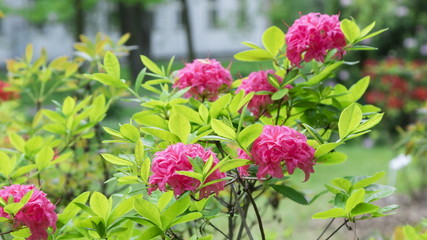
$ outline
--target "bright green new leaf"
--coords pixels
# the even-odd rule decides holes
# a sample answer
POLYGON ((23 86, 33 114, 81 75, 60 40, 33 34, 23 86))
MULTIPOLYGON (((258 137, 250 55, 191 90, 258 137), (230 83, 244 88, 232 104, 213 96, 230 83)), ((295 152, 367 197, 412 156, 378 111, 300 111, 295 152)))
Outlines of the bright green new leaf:
POLYGON ((115 78, 120 79, 120 65, 117 56, 116 56, 112 53, 108 51, 105 55, 104 58, 103 64, 105 69, 108 74, 115 78))
POLYGON ((7 204, 4 208, 4 212, 5 212, 11 215, 16 215, 25 205, 30 199, 34 191, 35 190, 31 190, 24 195, 19 202, 7 204))
POLYGON ((111 200, 107 199, 102 193, 98 192, 94 192, 91 197, 89 201, 90 202, 90 206, 92 210, 96 215, 96 216, 101 217, 106 223, 109 216, 111 209, 111 200))
POLYGON ((282 98, 288 94, 289 90, 288 88, 283 88, 273 94, 271 97, 271 99, 275 101, 278 100, 282 99, 282 98))
POLYGON ((375 27, 376 23, 375 21, 373 22, 366 27, 361 30, 360 35, 361 38, 365 36, 375 27))
POLYGON ((360 33, 360 29, 357 25, 353 20, 352 20, 345 19, 341 21, 340 27, 346 38, 348 42, 349 43, 351 44, 355 42, 359 37, 360 33))
POLYGON ((236 139, 236 135, 235 130, 223 122, 217 119, 212 119, 211 124, 211 126, 215 133, 219 135, 220 136, 233 140, 236 139))
POLYGON ((364 201, 365 193, 365 189, 361 188, 358 189, 353 191, 347 201, 345 207, 345 212, 348 214, 350 214, 353 209, 360 203, 361 203, 364 201))
POLYGON ((204 104, 200 104, 199 107, 198 111, 201 118, 204 123, 208 123, 209 111, 205 105, 204 104))
POLYGON ((152 72, 158 75, 162 76, 164 75, 161 69, 151 60, 147 57, 143 55, 140 56, 142 62, 146 68, 147 68, 152 72))
POLYGON ((28 227, 24 227, 16 231, 14 231, 10 233, 14 240, 19 240, 28 239, 32 234, 29 228, 28 227))
POLYGON ((0 151, 0 172, 3 176, 8 177, 16 166, 16 160, 15 158, 11 158, 5 153, 0 151))
POLYGON ((42 148, 37 154, 35 158, 35 162, 37 166, 38 169, 41 170, 48 166, 51 162, 54 156, 54 152, 52 148, 47 146, 47 147, 42 148))
POLYGON ((138 73, 135 83, 135 92, 138 92, 141 86, 142 82, 144 79, 146 72, 146 68, 144 68, 138 73))
POLYGON ((321 157, 326 154, 333 150, 340 145, 344 143, 341 142, 339 143, 327 143, 319 145, 316 150, 315 153, 314 157, 317 158, 321 157))
POLYGON ((359 39, 359 41, 363 41, 363 40, 371 38, 380 34, 383 32, 387 31, 389 29, 387 28, 383 29, 382 29, 368 35, 359 39))
POLYGON ((188 222, 196 220, 202 217, 203 215, 201 213, 197 212, 194 212, 190 213, 175 219, 175 221, 171 224, 171 228, 172 227, 179 224, 188 222))
POLYGON ((142 127, 141 129, 142 131, 160 139, 174 143, 178 142, 181 140, 176 135, 170 132, 159 128, 151 127, 142 127))
POLYGON ((335 186, 340 188, 347 192, 349 191, 352 185, 351 181, 348 180, 343 178, 336 178, 332 180, 331 183, 335 186))
POLYGON ((120 201, 112 211, 110 215, 109 223, 112 222, 121 217, 125 214, 129 212, 133 209, 135 199, 138 197, 142 197, 141 195, 138 195, 124 199, 121 199, 120 201))
POLYGON ((199 180, 201 183, 203 180, 203 175, 200 173, 198 173, 190 171, 176 171, 178 174, 186 176, 199 180))
POLYGON ((231 94, 226 94, 212 103, 210 110, 210 115, 212 119, 215 118, 217 118, 219 114, 222 110, 226 109, 231 100, 231 94))
MULTIPOLYGON (((76 202, 82 203, 80 204, 85 204, 88 198, 89 198, 90 192, 89 193, 88 191, 81 194, 72 200, 58 216, 58 220, 61 224, 62 226, 69 222, 73 217, 75 217, 80 210, 81 209, 74 204, 76 202)), ((59 226, 57 227, 62 227, 60 226, 59 226)))
POLYGON ((127 86, 120 78, 116 78, 110 75, 103 73, 96 73, 92 75, 87 74, 83 75, 85 76, 92 79, 96 80, 106 85, 115 87, 120 88, 127 88, 127 86))
POLYGON ((14 132, 10 132, 9 135, 9 140, 11 144, 12 144, 14 148, 21 152, 25 152, 25 140, 20 136, 16 133, 14 132))
POLYGON ((141 140, 141 139, 139 139, 136 141, 135 152, 135 161, 139 164, 137 165, 141 164, 144 159, 145 155, 144 148, 144 146, 141 140))
POLYGON ((314 85, 319 83, 325 79, 334 71, 345 62, 341 61, 339 61, 325 67, 319 74, 315 75, 310 79, 309 79, 307 83, 311 85, 314 85))
POLYGON ((234 55, 234 58, 241 61, 262 61, 274 59, 274 57, 272 54, 265 50, 261 49, 255 49, 251 50, 248 50, 240 52, 234 55))
POLYGON ((107 127, 103 127, 104 130, 109 134, 116 137, 120 138, 124 138, 120 133, 120 132, 113 129, 107 127))
POLYGON ((162 230, 165 231, 169 228, 171 224, 176 218, 177 217, 186 211, 190 205, 191 200, 189 195, 180 198, 171 205, 162 213, 161 217, 163 228, 162 230))
POLYGON ((142 162, 141 171, 141 176, 142 180, 146 183, 148 182, 148 179, 150 174, 151 162, 150 158, 146 157, 144 161, 142 162))
POLYGON ((198 112, 186 106, 182 105, 174 105, 173 108, 173 110, 177 112, 182 114, 184 116, 191 122, 196 123, 202 125, 204 124, 198 112))
POLYGON ((239 167, 252 164, 253 162, 249 160, 245 159, 229 159, 231 160, 226 160, 220 161, 217 165, 220 170, 220 172, 225 172, 236 168, 239 167))
POLYGON ((375 175, 363 179, 357 182, 353 185, 353 189, 363 188, 368 186, 374 183, 380 179, 385 176, 385 172, 383 170, 382 172, 378 172, 374 174, 375 175))
POLYGON ((303 205, 308 205, 309 203, 305 197, 306 196, 302 193, 296 190, 295 189, 285 185, 272 185, 272 188, 279 193, 286 197, 287 197, 295 202, 296 202, 303 205))
POLYGON ((339 152, 331 152, 322 156, 317 159, 317 163, 321 163, 324 165, 329 165, 341 163, 347 160, 347 156, 345 153, 339 152))
POLYGON ((157 206, 150 202, 144 199, 135 199, 134 203, 134 207, 137 212, 143 217, 145 218, 154 224, 161 229, 162 228, 161 217, 160 212, 157 206))
POLYGON ((166 191, 168 192, 164 192, 160 197, 157 203, 158 207, 161 213, 165 208, 170 203, 174 196, 174 192, 172 191, 166 191))
POLYGON ((113 164, 121 166, 133 166, 133 163, 128 160, 125 159, 111 154, 101 154, 102 157, 107 161, 113 164))
POLYGON ((134 126, 130 124, 124 124, 120 126, 120 134, 127 139, 135 143, 140 140, 140 134, 139 129, 134 126))
POLYGON ((68 97, 64 100, 62 108, 62 113, 63 111, 64 115, 69 115, 74 109, 76 103, 74 99, 72 97, 66 96, 68 97))
POLYGON ((358 204, 354 207, 350 213, 350 217, 354 217, 360 215, 372 213, 378 210, 379 208, 380 207, 369 203, 365 203, 363 202, 358 204))
POLYGON ((334 218, 345 217, 346 215, 346 213, 344 209, 340 208, 334 208, 326 211, 320 212, 317 213, 312 216, 313 219, 323 219, 334 218))
POLYGON ((141 234, 141 236, 137 239, 140 240, 149 240, 155 237, 163 234, 163 232, 156 226, 152 226, 148 228, 141 234))
POLYGON ((312 127, 307 124, 303 123, 302 124, 303 126, 310 134, 318 143, 323 144, 324 142, 324 141, 321 135, 312 127))
POLYGON ((358 100, 362 97, 369 85, 370 81, 370 77, 368 76, 365 77, 361 79, 350 87, 349 92, 349 98, 352 99, 350 100, 355 102, 358 100))
POLYGON ((338 124, 339 132, 340 139, 343 139, 352 133, 359 125, 362 119, 362 112, 359 106, 355 103, 354 103, 349 106, 343 110, 340 116, 338 124))
POLYGON ((365 122, 358 126, 355 130, 355 132, 361 132, 366 131, 372 128, 381 122, 381 121, 383 117, 384 113, 380 113, 376 114, 370 118, 365 122))
POLYGON ((264 127, 262 126, 264 125, 256 123, 248 126, 241 131, 238 135, 237 140, 240 145, 245 149, 256 139, 257 139, 262 132, 264 127))
POLYGON ((255 43, 249 41, 245 41, 240 43, 251 48, 256 49, 263 49, 255 43))
POLYGON ((166 130, 168 129, 168 124, 166 120, 154 112, 152 111, 143 111, 133 115, 132 118, 133 119, 139 124, 150 127, 154 127, 166 130))
POLYGON ((33 57, 33 45, 31 44, 27 44, 25 51, 25 59, 27 63, 30 63, 33 57))
POLYGON ((274 57, 278 54, 281 49, 285 44, 285 35, 281 29, 275 26, 272 26, 267 29, 263 34, 262 38, 262 42, 266 50, 274 57))
POLYGON ((183 115, 176 112, 175 113, 171 115, 168 123, 169 129, 171 132, 180 138, 181 142, 186 143, 187 139, 191 132, 191 126, 189 121, 183 115))

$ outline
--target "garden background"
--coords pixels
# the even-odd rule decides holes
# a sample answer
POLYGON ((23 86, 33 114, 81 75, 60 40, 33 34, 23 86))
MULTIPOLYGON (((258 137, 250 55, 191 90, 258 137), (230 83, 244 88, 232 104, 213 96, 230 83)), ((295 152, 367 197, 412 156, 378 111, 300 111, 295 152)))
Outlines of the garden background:
MULTIPOLYGON (((337 148, 349 156, 345 162, 335 165, 315 165, 315 172, 306 183, 301 182, 304 173, 298 172, 290 185, 302 191, 323 191, 324 184, 339 176, 371 175, 383 170, 387 173, 380 183, 395 186, 397 190, 394 195, 381 201, 400 205, 395 214, 387 217, 361 222, 353 231, 342 231, 335 239, 353 239, 355 232, 360 239, 391 239, 400 239, 401 226, 408 224, 415 226, 418 232, 426 232, 426 227, 422 221, 427 215, 427 206, 425 190, 427 182, 424 178, 427 170, 427 2, 423 0, 304 0, 296 1, 274 0, 264 2, 247 0, 193 0, 75 0, 69 1, 29 0, 25 1, 1 0, 0 7, 5 16, 0 21, 0 68, 0 78, 5 81, 8 77, 6 60, 22 58, 28 51, 27 44, 33 43, 33 59, 43 56, 42 48, 46 49, 48 61, 63 55, 84 57, 91 54, 85 51, 87 42, 79 36, 86 35, 92 42, 110 38, 116 43, 123 34, 131 33, 125 47, 117 44, 121 65, 122 79, 136 79, 143 66, 140 59, 141 54, 147 56, 159 65, 168 65, 169 57, 175 55, 176 61, 170 68, 177 71, 196 58, 216 58, 221 61, 223 66, 229 66, 234 78, 246 76, 255 68, 268 67, 268 62, 245 63, 232 58, 234 54, 246 48, 240 42, 248 40, 260 44, 262 32, 271 25, 277 26, 285 32, 300 15, 315 12, 340 15, 340 19, 355 17, 359 26, 366 26, 376 20, 376 29, 389 28, 386 32, 363 43, 379 49, 374 51, 353 51, 346 57, 361 63, 341 68, 333 78, 335 82, 349 87, 363 76, 371 76, 370 86, 361 102, 378 106, 385 112, 383 121, 370 133, 337 148), (96 37, 98 31, 105 35, 96 37), (79 46, 72 43, 84 41, 79 46), (409 163, 407 155, 412 156, 409 163)), ((260 200, 273 207, 261 214, 272 217, 265 222, 268 239, 315 239, 329 221, 310 219, 313 214, 326 209, 329 199, 323 195, 309 208, 277 195, 272 195, 260 200)), ((124 124, 133 113, 137 111, 139 103, 130 102, 115 102, 111 107, 101 127, 117 128, 117 123, 124 124)), ((85 190, 97 190, 109 195, 121 188, 112 183, 104 186, 90 180, 101 174, 111 175, 109 163, 104 163, 106 171, 86 176, 85 190)), ((2 129, 1 137, 5 140, 10 122, 18 120, 6 114, 8 107, 0 104, 2 129)), ((55 108, 52 98, 62 103, 67 93, 57 93, 42 104, 51 109, 55 108)), ((32 115, 39 106, 31 106, 31 100, 23 98, 24 105, 20 109, 32 115)), ((45 184, 43 190, 59 188, 45 184)), ((110 139, 105 134, 102 140, 110 139)), ((126 94, 119 93, 124 99, 126 94)))

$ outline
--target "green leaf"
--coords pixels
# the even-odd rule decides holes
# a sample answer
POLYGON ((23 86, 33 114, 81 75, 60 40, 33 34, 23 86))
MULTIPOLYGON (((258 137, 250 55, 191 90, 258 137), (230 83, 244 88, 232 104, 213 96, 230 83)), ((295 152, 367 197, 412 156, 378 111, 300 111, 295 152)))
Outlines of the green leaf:
POLYGON ((209 111, 205 105, 204 104, 200 104, 199 107, 198 111, 201 118, 203 122, 204 123, 208 123, 209 111))
POLYGON ((314 157, 317 158, 319 158, 330 152, 342 144, 344 143, 340 142, 338 143, 327 143, 319 145, 316 149, 314 157))
POLYGON ((212 119, 211 124, 211 126, 215 133, 219 135, 220 136, 233 140, 236 139, 236 135, 235 130, 223 122, 217 119, 212 119))
POLYGON ((332 180, 331 183, 335 186, 340 188, 347 192, 349 191, 352 185, 352 184, 349 180, 342 178, 336 178, 332 180))
POLYGON ((226 160, 220 161, 217 165, 220 170, 220 172, 225 172, 236 168, 239 167, 252 164, 253 162, 249 160, 245 159, 229 159, 231 160, 226 160))
POLYGON ((350 87, 349 92, 350 92, 349 95, 350 100, 355 102, 356 101, 360 99, 363 95, 368 87, 370 82, 370 78, 371 77, 367 76, 361 79, 350 87))
POLYGON ((147 228, 141 235, 138 239, 139 240, 149 240, 155 237, 163 234, 163 233, 159 228, 155 226, 150 226, 152 227, 147 228))
POLYGON ((385 28, 370 34, 360 39, 359 40, 359 41, 363 41, 363 40, 371 38, 380 34, 383 32, 387 31, 388 29, 389 28, 385 28))
POLYGON ((354 190, 351 194, 346 203, 345 209, 345 213, 350 214, 353 209, 360 203, 364 201, 365 193, 365 189, 361 188, 360 189, 354 190))
POLYGON ((351 20, 345 19, 341 21, 341 23, 340 27, 345 36, 347 40, 350 44, 355 42, 359 36, 360 34, 360 30, 356 23, 353 21, 351 20))
POLYGON ((360 215, 372 213, 378 210, 379 208, 380 207, 369 203, 360 203, 356 205, 357 206, 353 208, 350 214, 350 217, 354 217, 360 215))
POLYGON ((203 125, 204 123, 201 118, 198 112, 186 106, 182 105, 174 105, 173 108, 173 110, 177 112, 182 114, 184 116, 191 122, 203 125))
POLYGON ((280 49, 284 46, 285 42, 285 35, 281 29, 275 26, 272 26, 267 29, 263 34, 262 38, 262 42, 266 50, 274 57, 279 53, 280 49))
POLYGON ((283 88, 273 94, 271 97, 271 99, 275 101, 278 100, 282 99, 284 96, 288 94, 289 90, 288 88, 283 88))
POLYGON ((151 127, 142 127, 141 129, 142 131, 160 139, 174 143, 175 143, 180 141, 179 137, 172 133, 159 128, 151 127))
MULTIPOLYGON (((27 203, 30 199, 34 191, 35 190, 31 190, 24 195, 19 202, 13 203, 8 204, 3 208, 5 212, 11 215, 16 215, 27 203)), ((13 195, 12 198, 13 200, 13 195)))
POLYGON ((365 122, 361 124, 356 128, 354 132, 361 132, 366 131, 372 128, 381 122, 381 121, 383 117, 384 113, 380 113, 376 114, 370 118, 365 122))
POLYGON ((234 55, 234 58, 241 61, 261 61, 270 60, 274 58, 274 56, 272 56, 272 54, 265 50, 261 49, 255 49, 251 50, 248 50, 240 52, 234 55))
POLYGON ((347 160, 347 156, 345 153, 339 152, 331 152, 322 156, 317 159, 317 163, 321 163, 325 165, 329 165, 341 163, 347 160))
POLYGON ((362 30, 361 29, 360 36, 358 37, 363 37, 365 36, 375 27, 376 23, 375 21, 374 21, 362 30))
POLYGON ((141 136, 139 130, 134 126, 130 124, 124 124, 120 126, 120 134, 125 138, 135 143, 138 142, 141 136))
POLYGON ((335 208, 320 212, 319 212, 313 215, 312 218, 315 219, 323 219, 334 218, 345 217, 346 215, 346 213, 344 209, 340 208, 335 208))
POLYGON ((7 178, 8 178, 14 169, 16 165, 16 160, 15 158, 11 158, 5 153, 0 151, 0 164, 1 168, 0 169, 0 173, 7 178))
POLYGON ((125 159, 111 154, 101 154, 102 157, 107 161, 113 164, 121 166, 133 166, 133 163, 128 160, 125 159))
POLYGON ((212 104, 209 112, 212 119, 215 118, 217 118, 219 114, 222 110, 226 109, 231 100, 231 94, 227 94, 218 99, 214 102, 212 104))
POLYGON ((353 185, 353 189, 363 188, 368 186, 374 183, 380 179, 385 176, 385 172, 383 170, 382 172, 378 172, 373 175, 373 176, 365 178, 357 182, 353 185))
POLYGON ((172 226, 170 226, 177 216, 181 215, 183 213, 189 208, 191 200, 189 195, 187 195, 180 198, 171 205, 162 213, 161 218, 163 226, 163 231, 167 231, 166 230, 172 226))
POLYGON ((62 110, 62 111, 64 114, 65 115, 69 115, 74 110, 75 104, 75 100, 71 97, 67 96, 63 103, 62 110))
POLYGON ((108 74, 115 78, 120 79, 120 65, 117 57, 112 53, 108 51, 105 55, 104 58, 103 64, 105 69, 108 74))
POLYGON ((144 68, 138 73, 135 83, 135 92, 138 92, 141 86, 142 82, 144 79, 146 72, 146 68, 144 68))
POLYGON ((319 83, 325 79, 335 70, 344 63, 342 62, 344 61, 340 61, 329 65, 322 70, 319 74, 315 75, 310 79, 309 79, 307 83, 311 85, 314 85, 319 83))
POLYGON ((122 82, 121 79, 113 77, 113 76, 103 73, 96 73, 92 75, 86 74, 84 76, 98 81, 105 85, 111 86, 119 88, 127 88, 127 87, 126 83, 122 82))
POLYGON ((79 202, 77 203, 85 204, 89 197, 90 193, 89 191, 88 191, 81 194, 72 200, 58 216, 58 220, 61 224, 62 226, 58 226, 59 228, 68 223, 73 217, 75 217, 80 210, 80 208, 76 205, 73 203, 79 202))
POLYGON ((161 69, 151 60, 147 57, 143 55, 140 55, 141 60, 144 65, 152 72, 158 75, 162 76, 164 75, 161 69))
POLYGON ((174 134, 180 138, 181 142, 186 143, 187 139, 191 132, 191 126, 189 121, 181 114, 175 112, 175 113, 171 115, 168 124, 169 126, 169 130, 174 134))
POLYGON ((197 212, 192 212, 194 213, 190 213, 175 219, 175 221, 171 224, 171 228, 172 227, 179 224, 184 223, 191 221, 197 220, 203 216, 201 213, 197 212))
POLYGON ((144 159, 145 155, 144 148, 144 146, 141 140, 142 139, 138 139, 137 143, 136 141, 135 151, 135 155, 134 153, 135 159, 139 166, 140 165, 144 159))
POLYGON ((161 229, 162 225, 160 216, 160 212, 157 206, 150 202, 144 199, 135 199, 134 203, 134 207, 138 214, 145 218, 154 224, 159 228, 161 229))
POLYGON ((318 143, 323 144, 324 142, 324 141, 321 135, 312 127, 307 124, 303 123, 302 124, 303 126, 310 134, 318 143))
POLYGON ((171 201, 173 199, 174 193, 173 191, 167 191, 169 192, 164 192, 160 197, 157 204, 160 211, 162 212, 165 208, 171 201))
POLYGON ((13 238, 14 240, 21 239, 28 239, 32 234, 29 228, 27 227, 23 227, 23 228, 16 231, 14 231, 9 234, 15 238, 13 238))
POLYGON ((35 162, 37 166, 38 169, 41 170, 47 167, 52 160, 54 156, 54 152, 52 148, 47 146, 47 147, 42 148, 39 153, 38 152, 35 158, 35 162))
POLYGON ((263 49, 255 43, 247 41, 242 42, 240 43, 254 49, 263 49))
POLYGON ((187 176, 198 180, 201 182, 203 181, 203 176, 202 174, 190 171, 177 171, 175 172, 181 175, 187 176))
POLYGON ((239 144, 240 144, 242 148, 247 149, 249 145, 259 137, 263 130, 263 125, 261 124, 256 123, 248 126, 241 131, 238 135, 237 140, 239 144))
POLYGON ((16 149, 21 152, 25 152, 25 140, 20 136, 16 133, 14 132, 10 132, 9 135, 9 140, 10 142, 15 148, 16 149))
POLYGON ((296 202, 303 205, 308 205, 309 203, 305 197, 306 196, 302 193, 296 190, 295 189, 285 185, 272 185, 272 188, 279 193, 286 197, 287 197, 295 202, 296 202))
POLYGON ((113 129, 107 127, 103 127, 104 130, 109 134, 116 137, 120 138, 124 138, 120 133, 120 132, 113 129))
POLYGON ((111 222, 113 222, 117 219, 123 217, 126 213, 130 212, 133 208, 136 197, 142 197, 141 195, 138 195, 124 199, 121 199, 120 201, 112 211, 110 216, 111 222))
POLYGON ((90 200, 90 206, 93 212, 99 217, 101 217, 106 223, 109 216, 111 209, 111 201, 105 197, 102 193, 98 192, 94 192, 91 197, 90 200))
POLYGON ((151 162, 150 158, 147 157, 142 163, 141 170, 141 176, 142 180, 146 183, 148 182, 148 180, 150 173, 151 166, 151 162))
POLYGON ((352 133, 359 125, 362 119, 362 112, 359 106, 355 103, 353 103, 344 109, 341 114, 339 120, 338 124, 339 132, 340 139, 343 139, 352 133))

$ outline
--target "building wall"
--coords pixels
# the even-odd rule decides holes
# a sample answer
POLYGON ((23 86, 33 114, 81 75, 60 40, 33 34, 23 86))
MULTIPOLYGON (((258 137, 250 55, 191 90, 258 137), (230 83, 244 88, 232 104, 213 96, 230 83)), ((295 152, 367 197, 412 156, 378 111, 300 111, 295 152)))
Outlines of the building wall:
MULTIPOLYGON (((263 10, 261 1, 251 0, 188 0, 194 47, 197 57, 229 56, 245 48, 240 42, 247 40, 260 43, 262 33, 269 24, 263 10), (243 24, 238 25, 239 3, 243 4, 247 17, 243 24), (212 24, 212 15, 216 16, 217 21, 212 24)), ((17 16, 9 15, 5 18, 0 20, 0 64, 4 65, 5 60, 24 56, 26 44, 32 43, 35 51, 34 56, 37 57, 43 47, 47 50, 49 58, 54 58, 58 56, 73 54, 73 41, 71 30, 64 24, 55 22, 55 16, 52 16, 52 20, 40 26, 29 23, 24 18, 17 16)), ((187 56, 186 39, 180 16, 181 10, 178 0, 166 0, 162 3, 152 6, 153 15, 152 50, 153 58, 169 58, 174 54, 177 58, 187 56)), ((109 14, 114 10, 114 5, 110 2, 101 0, 95 11, 88 15, 88 35, 93 36, 98 32, 103 32, 115 39, 119 38, 118 28, 110 24, 109 14)), ((8 5, 16 7, 28 5, 28 0, 5 0, 8 5)))

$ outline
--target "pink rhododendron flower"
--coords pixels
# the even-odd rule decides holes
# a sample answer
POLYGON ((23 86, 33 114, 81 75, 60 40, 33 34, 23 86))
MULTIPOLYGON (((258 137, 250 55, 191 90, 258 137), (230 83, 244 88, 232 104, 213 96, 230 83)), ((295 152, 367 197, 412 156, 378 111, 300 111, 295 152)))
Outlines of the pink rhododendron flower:
POLYGON ((217 99, 219 94, 230 87, 232 83, 232 78, 230 72, 226 69, 217 61, 213 59, 196 59, 191 63, 187 63, 184 68, 178 71, 178 75, 173 86, 182 89, 189 87, 191 87, 188 92, 183 96, 188 97, 193 97, 200 100, 209 99, 207 100, 213 101, 217 99))
MULTIPOLYGON (((279 83, 282 82, 282 78, 276 75, 273 70, 268 70, 264 71, 252 72, 248 77, 243 80, 241 84, 238 88, 236 92, 239 92, 240 90, 244 90, 245 94, 252 92, 266 91, 275 93, 278 90, 268 82, 268 74, 271 74, 275 76, 279 83)), ((248 109, 252 112, 254 116, 258 117, 261 115, 271 116, 268 111, 268 106, 275 102, 271 99, 271 95, 255 95, 248 104, 248 109)), ((291 85, 288 85, 287 88, 291 88, 291 85)))
MULTIPOLYGON (((156 153, 152 165, 151 169, 153 173, 150 177, 149 182, 152 186, 149 190, 150 194, 153 190, 159 189, 165 192, 167 187, 173 189, 175 196, 180 195, 186 191, 195 191, 200 185, 200 181, 190 177, 179 174, 177 171, 194 171, 189 159, 193 159, 197 157, 201 158, 205 163, 211 155, 214 161, 212 166, 215 166, 219 161, 217 158, 215 153, 210 150, 206 150, 200 144, 190 144, 186 145, 182 143, 179 143, 169 146, 164 150, 156 153)), ((200 189, 200 198, 208 197, 211 193, 215 192, 217 194, 224 189, 225 181, 221 181, 200 189)), ((226 177, 226 174, 221 172, 217 169, 208 177, 205 183, 226 177)))
POLYGON ((259 168, 256 175, 260 179, 268 175, 278 178, 284 178, 282 167, 284 164, 289 174, 293 174, 295 168, 299 168, 305 172, 305 181, 309 180, 309 175, 314 172, 313 165, 315 164, 314 157, 315 149, 307 144, 307 138, 299 132, 286 126, 275 126, 265 125, 262 133, 254 142, 251 151, 252 159, 259 168))
MULTIPOLYGON (((34 191, 30 199, 13 218, 13 228, 18 229, 24 226, 27 226, 31 232, 31 236, 27 240, 43 240, 48 239, 47 228, 52 227, 54 232, 56 229, 57 214, 55 212, 55 206, 46 198, 46 194, 38 189, 33 185, 13 185, 4 187, 0 191, 0 197, 2 198, 7 202, 9 196, 12 196, 14 202, 19 202, 27 192, 34 190, 34 191)), ((0 206, 0 217, 5 217, 11 219, 11 216, 0 206)))
MULTIPOLYGON (((249 176, 248 170, 250 166, 251 165, 245 165, 243 166, 237 168, 237 169, 239 173, 240 177, 249 176)), ((238 149, 238 158, 245 159, 250 159, 250 158, 247 153, 243 150, 242 149, 238 149)))
POLYGON ((341 58, 346 53, 343 49, 346 45, 345 37, 340 28, 340 22, 337 15, 329 15, 317 13, 311 13, 299 17, 289 29, 286 35, 287 53, 286 52, 288 58, 293 65, 300 67, 300 63, 303 59, 306 63, 314 59, 319 62, 323 62, 328 50, 336 48, 338 51, 334 57, 341 58))

